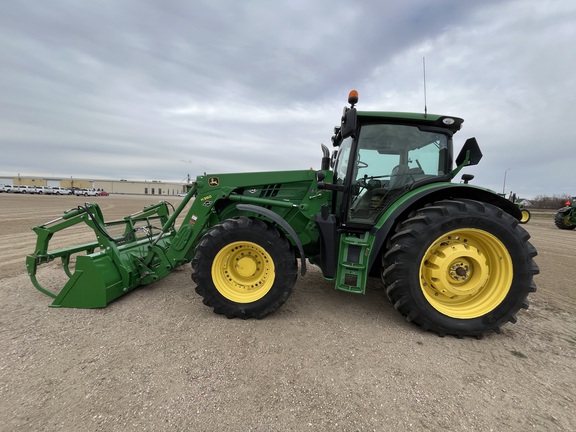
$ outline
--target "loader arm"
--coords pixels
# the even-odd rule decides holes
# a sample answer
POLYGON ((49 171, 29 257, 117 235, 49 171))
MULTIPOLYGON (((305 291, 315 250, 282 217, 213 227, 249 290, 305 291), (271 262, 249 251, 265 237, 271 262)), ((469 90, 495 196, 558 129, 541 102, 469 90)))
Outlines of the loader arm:
MULTIPOLYGON (((163 202, 150 206, 119 221, 106 222, 97 204, 88 204, 65 212, 62 217, 33 228, 37 236, 35 252, 27 257, 27 269, 33 284, 39 291, 53 298, 52 307, 99 308, 139 286, 152 283, 167 276, 175 268, 192 260, 197 245, 204 234, 214 225, 227 218, 242 216, 265 219, 279 227, 299 252, 302 260, 302 272, 305 273, 305 249, 315 250, 318 234, 310 227, 315 227, 314 217, 322 205, 331 199, 330 192, 318 191, 315 172, 308 170, 272 173, 232 174, 199 177, 171 215, 167 203, 163 202), (95 240, 84 244, 51 250, 49 244, 55 234, 82 223, 93 229, 95 240), (56 259, 60 259, 68 280, 59 291, 46 287, 39 281, 38 268, 56 259)), ((325 174, 331 179, 330 173, 325 174)))

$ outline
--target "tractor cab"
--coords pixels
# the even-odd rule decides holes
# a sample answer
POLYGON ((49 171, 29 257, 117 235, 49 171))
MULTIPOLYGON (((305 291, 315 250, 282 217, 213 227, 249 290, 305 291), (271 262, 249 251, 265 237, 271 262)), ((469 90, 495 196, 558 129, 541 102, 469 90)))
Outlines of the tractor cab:
POLYGON ((337 148, 332 154, 332 164, 335 189, 333 209, 342 226, 354 227, 373 226, 381 214, 400 197, 409 191, 426 184, 440 182, 449 182, 452 178, 453 151, 452 138, 453 134, 460 129, 463 120, 455 117, 425 114, 388 112, 370 112, 356 111, 357 93, 351 93, 349 100, 351 106, 344 109, 341 126, 335 128, 335 134, 332 138, 333 145, 337 148))

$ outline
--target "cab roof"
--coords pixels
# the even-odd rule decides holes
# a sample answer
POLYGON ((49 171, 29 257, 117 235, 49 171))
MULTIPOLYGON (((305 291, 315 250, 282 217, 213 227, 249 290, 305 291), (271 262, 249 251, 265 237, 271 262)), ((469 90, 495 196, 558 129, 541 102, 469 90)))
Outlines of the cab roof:
POLYGON ((380 119, 387 122, 397 122, 422 125, 434 126, 448 129, 454 133, 460 129, 464 120, 457 117, 444 115, 404 112, 371 111, 357 111, 357 116, 361 119, 380 119))

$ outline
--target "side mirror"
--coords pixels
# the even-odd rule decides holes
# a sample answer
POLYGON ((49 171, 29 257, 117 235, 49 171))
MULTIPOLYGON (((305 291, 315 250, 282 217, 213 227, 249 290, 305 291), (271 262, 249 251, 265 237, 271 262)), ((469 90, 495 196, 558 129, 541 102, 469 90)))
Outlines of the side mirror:
POLYGON ((480 149, 476 139, 473 137, 466 140, 459 154, 456 159, 456 164, 458 167, 465 163, 464 166, 477 165, 480 161, 483 155, 480 149))
POLYGON ((357 125, 357 114, 355 108, 351 108, 345 107, 344 110, 341 122, 341 130, 340 128, 342 138, 346 138, 352 135, 356 129, 357 125))

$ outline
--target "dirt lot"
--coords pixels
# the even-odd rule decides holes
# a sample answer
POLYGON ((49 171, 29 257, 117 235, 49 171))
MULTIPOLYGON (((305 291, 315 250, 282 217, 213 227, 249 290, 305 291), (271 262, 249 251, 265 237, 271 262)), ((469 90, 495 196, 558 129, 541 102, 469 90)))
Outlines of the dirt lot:
MULTIPOLYGON (((188 265, 158 283, 137 290, 101 310, 49 309, 50 298, 34 289, 25 273, 24 256, 33 251, 35 236, 30 227, 55 218, 85 200, 74 197, 0 195, 0 289, 2 294, 0 388, 0 429, 8 431, 162 431, 166 430, 211 431, 235 430, 246 431, 390 431, 413 430, 451 431, 576 431, 576 232, 555 229, 551 214, 535 214, 526 226, 539 253, 538 291, 531 296, 531 308, 518 314, 518 324, 505 326, 501 334, 490 334, 482 340, 443 338, 422 331, 405 321, 385 298, 380 282, 371 280, 367 296, 336 292, 314 267, 296 286, 293 296, 279 312, 261 321, 228 320, 211 312, 194 292, 188 265)), ((159 198, 109 196, 89 200, 100 203, 107 220, 135 212, 159 198)), ((59 278, 58 269, 54 266, 47 271, 59 278)))

